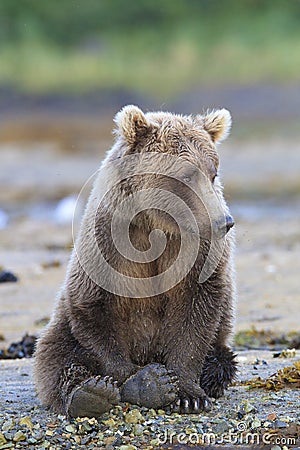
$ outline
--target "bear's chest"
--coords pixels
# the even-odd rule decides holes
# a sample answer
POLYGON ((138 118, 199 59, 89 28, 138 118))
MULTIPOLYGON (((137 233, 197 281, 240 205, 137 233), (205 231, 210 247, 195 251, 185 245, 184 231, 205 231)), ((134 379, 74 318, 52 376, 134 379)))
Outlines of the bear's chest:
POLYGON ((127 343, 129 353, 134 363, 140 365, 144 365, 153 359, 157 349, 160 331, 163 327, 163 311, 164 307, 162 299, 154 298, 148 299, 128 299, 127 302, 122 304, 121 316, 118 314, 119 329, 122 333, 124 338, 123 342, 127 343))

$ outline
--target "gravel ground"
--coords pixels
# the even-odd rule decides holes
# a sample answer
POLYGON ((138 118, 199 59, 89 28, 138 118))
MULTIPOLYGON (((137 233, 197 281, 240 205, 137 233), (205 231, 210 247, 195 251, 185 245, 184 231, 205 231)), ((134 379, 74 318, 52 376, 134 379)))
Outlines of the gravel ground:
POLYGON ((300 447, 299 434, 300 428, 299 405, 299 390, 289 388, 274 392, 263 389, 252 389, 240 384, 244 381, 258 376, 265 378, 300 358, 300 350, 290 359, 273 358, 272 351, 246 351, 238 353, 239 367, 238 382, 228 390, 225 396, 215 402, 213 410, 209 413, 190 415, 169 414, 167 410, 156 411, 123 404, 97 420, 84 418, 67 420, 65 416, 54 414, 41 406, 35 395, 32 377, 32 359, 26 359, 7 361, 0 361, 0 449, 11 448, 20 448, 57 449, 61 448, 112 449, 129 450, 140 449, 171 448, 177 444, 179 449, 204 444, 239 446, 258 444, 275 450, 300 447))

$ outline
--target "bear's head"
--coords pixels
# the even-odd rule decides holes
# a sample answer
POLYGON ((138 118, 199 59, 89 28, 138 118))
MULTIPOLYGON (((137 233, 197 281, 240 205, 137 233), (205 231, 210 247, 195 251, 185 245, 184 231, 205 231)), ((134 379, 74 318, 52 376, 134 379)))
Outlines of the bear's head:
POLYGON ((138 203, 141 208, 136 208, 135 225, 145 226, 149 224, 149 229, 160 229, 173 235, 179 233, 180 229, 190 233, 196 233, 205 239, 210 239, 213 235, 218 238, 224 236, 234 223, 226 205, 218 175, 219 161, 216 145, 228 136, 231 125, 231 114, 225 109, 209 112, 203 115, 187 116, 161 112, 152 112, 144 113, 138 107, 130 105, 123 108, 115 117, 116 129, 116 143, 108 155, 107 161, 119 165, 119 180, 126 180, 122 192, 132 197, 134 205, 138 203))

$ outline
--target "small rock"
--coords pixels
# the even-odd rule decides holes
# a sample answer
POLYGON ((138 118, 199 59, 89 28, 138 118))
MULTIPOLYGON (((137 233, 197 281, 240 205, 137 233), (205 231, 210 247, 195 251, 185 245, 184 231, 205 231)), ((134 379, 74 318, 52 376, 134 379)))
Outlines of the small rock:
POLYGON ((254 429, 259 428, 261 425, 261 421, 257 418, 256 418, 252 421, 251 425, 251 428, 254 429))
POLYGON ((84 445, 85 446, 90 440, 90 436, 88 435, 86 436, 82 438, 81 437, 80 444, 80 445, 84 445))
POLYGON ((148 413, 148 417, 155 417, 156 415, 156 411, 153 409, 149 409, 148 413))
POLYGON ((33 424, 29 416, 26 416, 22 418, 19 421, 19 425, 24 425, 31 430, 33 429, 33 424))
POLYGON ((107 420, 104 420, 103 422, 104 424, 109 427, 114 427, 115 425, 115 420, 111 418, 107 420))
POLYGON ((121 445, 119 448, 119 450, 137 450, 137 447, 133 445, 129 445, 131 444, 127 445, 121 445))
POLYGON ((255 407, 249 402, 247 401, 246 400, 243 406, 244 411, 247 413, 255 411, 255 407))
POLYGON ((275 420, 274 424, 275 428, 285 428, 287 427, 287 423, 279 420, 275 420))
POLYGON ((267 428, 271 426, 273 424, 271 422, 267 421, 266 420, 263 424, 264 427, 267 428))
POLYGON ((15 421, 12 419, 8 419, 10 420, 5 421, 2 426, 2 431, 10 431, 15 425, 15 421))
POLYGON ((13 431, 6 431, 2 434, 4 434, 4 436, 8 441, 13 439, 14 434, 13 431))
POLYGON ((277 417, 276 413, 270 413, 269 415, 268 413, 267 420, 274 421, 277 417))
POLYGON ((70 424, 66 426, 65 429, 67 432, 72 433, 76 433, 77 429, 71 424, 70 424))
POLYGON ((143 426, 139 424, 135 424, 134 428, 133 429, 134 435, 139 436, 141 436, 142 435, 144 431, 144 427, 143 426))
POLYGON ((135 409, 134 409, 125 414, 125 422, 128 423, 136 424, 145 420, 139 410, 135 409))
POLYGON ((3 269, 0 273, 0 283, 9 282, 17 282, 18 280, 18 278, 11 272, 4 270, 3 269))
POLYGON ((105 438, 104 439, 104 443, 107 447, 108 446, 114 443, 115 439, 115 437, 114 436, 110 436, 105 438))
POLYGON ((220 422, 216 424, 213 428, 214 433, 217 434, 222 434, 229 430, 229 426, 227 422, 225 420, 221 420, 220 422))
POLYGON ((38 432, 35 432, 33 437, 34 437, 36 441, 39 441, 43 439, 44 435, 45 434, 41 431, 36 431, 38 432))
POLYGON ((18 442, 24 440, 26 440, 26 435, 20 430, 16 432, 13 437, 13 441, 18 442))
POLYGON ((7 443, 7 441, 5 437, 1 432, 0 435, 0 446, 1 446, 7 443))
POLYGON ((186 427, 185 429, 185 433, 188 435, 192 434, 197 433, 197 429, 192 427, 186 427))

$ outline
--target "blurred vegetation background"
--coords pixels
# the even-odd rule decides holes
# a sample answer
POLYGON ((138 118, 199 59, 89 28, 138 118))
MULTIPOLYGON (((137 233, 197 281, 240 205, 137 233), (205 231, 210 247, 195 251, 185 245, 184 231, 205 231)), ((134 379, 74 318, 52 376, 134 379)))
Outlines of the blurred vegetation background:
POLYGON ((200 85, 205 86, 265 83, 278 83, 299 82, 300 75, 300 0, 294 0, 120 0, 0 0, 0 84, 27 92, 70 92, 85 93, 98 89, 120 89, 133 90, 151 95, 158 99, 164 99, 200 85))

